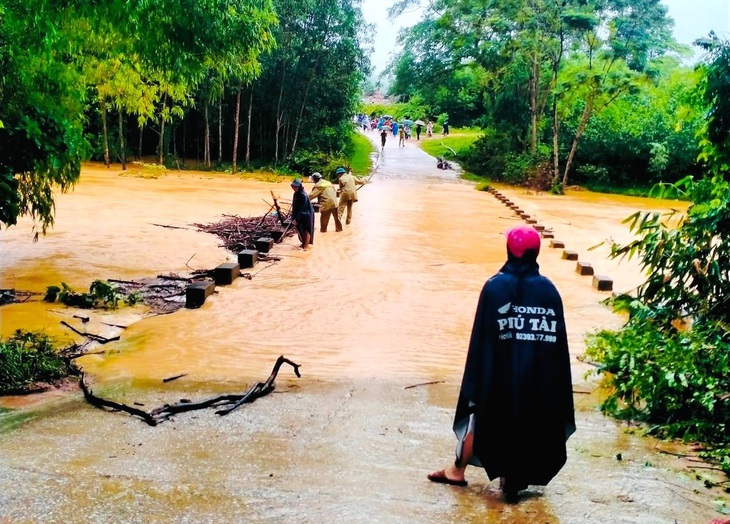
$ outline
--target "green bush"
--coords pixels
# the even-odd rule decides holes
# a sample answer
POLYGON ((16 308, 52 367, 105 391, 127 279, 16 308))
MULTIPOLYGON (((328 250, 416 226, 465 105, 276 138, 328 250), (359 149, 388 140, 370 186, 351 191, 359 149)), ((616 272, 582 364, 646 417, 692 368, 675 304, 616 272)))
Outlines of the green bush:
POLYGON ((60 357, 57 352, 51 339, 43 333, 18 330, 10 339, 4 340, 0 339, 0 394, 22 393, 28 391, 31 386, 36 383, 51 383, 75 373, 76 369, 71 364, 60 357))
POLYGON ((88 293, 77 293, 65 283, 61 283, 61 287, 48 285, 44 301, 49 302, 55 302, 58 298, 64 305, 86 309, 90 309, 101 306, 112 309, 116 309, 119 305, 119 301, 122 300, 128 305, 134 305, 140 300, 140 296, 133 293, 125 297, 117 292, 116 288, 108 282, 100 280, 95 280, 91 285, 88 293))

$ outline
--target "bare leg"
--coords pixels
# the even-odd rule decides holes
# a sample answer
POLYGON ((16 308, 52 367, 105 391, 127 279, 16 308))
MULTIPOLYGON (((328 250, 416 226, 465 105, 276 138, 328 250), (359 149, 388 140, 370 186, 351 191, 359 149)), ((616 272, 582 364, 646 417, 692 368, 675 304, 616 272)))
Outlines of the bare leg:
POLYGON ((456 481, 463 481, 466 468, 473 454, 473 433, 467 433, 463 441, 461 457, 453 464, 443 469, 444 474, 448 479, 456 481))
POLYGON ((307 250, 311 239, 311 236, 309 232, 304 232, 303 237, 302 244, 302 248, 303 250, 307 250))

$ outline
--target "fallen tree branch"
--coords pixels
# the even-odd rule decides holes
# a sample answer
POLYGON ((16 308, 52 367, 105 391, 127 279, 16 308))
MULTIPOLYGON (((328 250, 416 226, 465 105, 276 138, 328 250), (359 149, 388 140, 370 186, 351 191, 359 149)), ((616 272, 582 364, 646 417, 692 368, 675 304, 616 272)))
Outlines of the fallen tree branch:
POLYGON ((86 385, 84 379, 85 375, 82 373, 79 383, 85 398, 89 403, 97 407, 104 408, 108 408, 119 411, 122 411, 141 418, 150 426, 156 426, 157 422, 152 415, 142 410, 123 404, 108 400, 95 396, 91 390, 86 385))
POLYGON ((90 333, 81 332, 69 324, 65 321, 61 321, 61 324, 67 327, 79 335, 83 336, 100 343, 101 344, 105 344, 109 342, 114 341, 120 340, 120 336, 108 338, 96 334, 90 333))
MULTIPOLYGON (((286 363, 292 366, 297 377, 301 377, 299 370, 300 365, 280 355, 275 363, 271 373, 265 382, 255 382, 245 394, 230 394, 214 397, 197 402, 192 402, 188 400, 182 400, 175 404, 166 404, 148 412, 120 403, 103 399, 94 395, 84 382, 84 375, 81 376, 80 386, 87 401, 97 407, 103 407, 125 412, 141 418, 151 426, 155 426, 160 423, 179 413, 230 404, 231 407, 217 411, 217 415, 226 415, 244 404, 249 403, 272 392, 275 388, 274 382, 282 365, 286 363)), ((182 374, 162 381, 174 380, 186 374, 182 374)))

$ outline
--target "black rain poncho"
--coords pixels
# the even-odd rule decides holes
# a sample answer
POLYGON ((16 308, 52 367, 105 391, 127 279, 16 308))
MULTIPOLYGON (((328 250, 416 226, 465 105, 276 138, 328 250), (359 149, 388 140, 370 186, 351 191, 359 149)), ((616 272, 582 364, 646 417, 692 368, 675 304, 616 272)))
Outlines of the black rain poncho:
POLYGON ((554 285, 539 273, 539 266, 534 260, 526 261, 511 257, 498 274, 488 280, 482 289, 476 313, 453 429, 461 441, 468 430, 474 433, 474 456, 471 463, 485 468, 490 479, 505 477, 513 480, 516 485, 547 485, 566 462, 566 440, 575 430, 570 363, 562 301, 554 285))

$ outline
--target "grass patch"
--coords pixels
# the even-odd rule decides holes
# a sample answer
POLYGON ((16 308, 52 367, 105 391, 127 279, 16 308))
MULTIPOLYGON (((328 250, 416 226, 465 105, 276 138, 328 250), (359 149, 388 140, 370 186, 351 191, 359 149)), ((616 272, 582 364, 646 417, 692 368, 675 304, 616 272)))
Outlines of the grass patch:
POLYGON ((24 393, 30 390, 34 384, 43 383, 52 383, 75 373, 74 367, 58 355, 55 345, 48 336, 40 332, 29 332, 18 330, 12 337, 6 340, 0 340, 0 394, 24 393))
POLYGON ((372 167, 372 161, 371 154, 374 150, 373 143, 367 137, 360 133, 353 133, 351 140, 350 146, 347 151, 349 159, 349 164, 356 176, 368 175, 372 167))
POLYGON ((441 136, 435 132, 433 138, 423 138, 418 142, 421 148, 427 153, 435 157, 443 156, 448 159, 453 159, 454 156, 451 150, 456 151, 456 159, 465 155, 465 154, 471 146, 482 134, 481 130, 474 128, 460 128, 456 129, 452 129, 448 137, 441 136))

